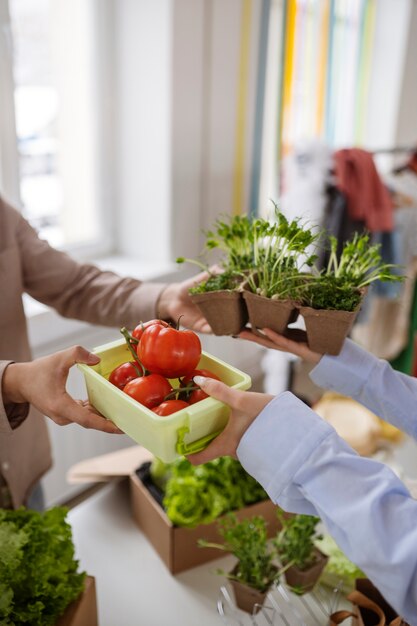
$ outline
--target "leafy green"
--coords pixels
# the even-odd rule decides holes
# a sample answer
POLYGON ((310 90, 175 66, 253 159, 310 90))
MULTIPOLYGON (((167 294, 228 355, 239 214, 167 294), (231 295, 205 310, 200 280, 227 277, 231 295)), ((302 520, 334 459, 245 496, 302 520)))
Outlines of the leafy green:
POLYGON ((222 272, 224 273, 210 275, 208 279, 198 284, 194 287, 190 288, 189 293, 192 294, 204 293, 213 291, 224 290, 235 290, 242 282, 242 277, 229 271, 222 272))
POLYGON ((274 221, 270 223, 265 220, 258 220, 254 225, 253 243, 254 253, 254 269, 248 276, 248 288, 253 292, 263 296, 278 299, 299 299, 299 290, 303 285, 303 275, 300 270, 305 266, 311 267, 317 258, 315 254, 310 254, 306 251, 315 243, 318 235, 301 223, 299 219, 295 219, 289 222, 275 204, 274 221))
POLYGON ((351 240, 345 243, 338 259, 337 252, 337 238, 329 236, 330 248, 330 254, 327 267, 316 276, 312 275, 305 281, 301 296, 302 302, 316 309, 328 309, 352 311, 356 309, 362 297, 364 289, 377 280, 386 282, 401 281, 405 278, 398 273, 398 266, 391 264, 384 263, 380 253, 380 244, 371 245, 369 233, 361 234, 355 233, 351 240))
POLYGON ((208 524, 227 512, 239 509, 253 503, 267 499, 267 494, 259 484, 246 472, 238 461, 230 457, 223 457, 199 466, 193 466, 187 459, 180 459, 170 464, 163 502, 168 517, 176 526, 194 527, 200 524, 208 524))
POLYGON ((217 219, 212 230, 206 232, 206 249, 211 250, 218 248, 223 254, 222 266, 230 271, 239 272, 253 267, 253 239, 256 225, 264 222, 261 218, 251 218, 253 217, 234 215, 236 216, 228 216, 223 219, 217 219))
POLYGON ((42 514, 22 508, 15 511, 0 510, 0 626, 29 624, 33 626, 46 626, 53 625, 66 608, 81 592, 83 588, 85 573, 77 573, 78 563, 74 558, 74 549, 72 541, 71 528, 65 519, 68 510, 61 507, 56 507, 42 514))
POLYGON ((307 569, 311 566, 315 559, 315 541, 318 537, 316 530, 317 525, 319 521, 318 517, 300 514, 291 516, 287 516, 278 508, 277 513, 280 520, 282 527, 274 541, 277 551, 282 562, 286 565, 294 565, 302 570, 307 569))
POLYGON ((232 553, 238 560, 235 570, 227 573, 218 569, 218 573, 252 587, 262 592, 266 591, 274 581, 278 581, 280 574, 273 561, 275 555, 268 542, 266 522, 264 518, 257 516, 239 521, 234 513, 230 513, 219 522, 219 532, 224 539, 224 544, 213 543, 200 539, 198 543, 200 547, 212 547, 232 553))
POLYGON ((339 310, 351 312, 355 310, 359 305, 363 296, 363 292, 352 286, 346 277, 340 277, 324 274, 317 278, 311 277, 304 282, 304 287, 300 290, 303 304, 310 306, 316 309, 339 310))
POLYGON ((367 576, 353 563, 348 559, 330 535, 326 534, 324 536, 316 540, 316 545, 324 554, 328 555, 329 559, 326 568, 325 573, 334 576, 333 583, 340 580, 346 585, 354 589, 355 578, 365 578, 367 576))

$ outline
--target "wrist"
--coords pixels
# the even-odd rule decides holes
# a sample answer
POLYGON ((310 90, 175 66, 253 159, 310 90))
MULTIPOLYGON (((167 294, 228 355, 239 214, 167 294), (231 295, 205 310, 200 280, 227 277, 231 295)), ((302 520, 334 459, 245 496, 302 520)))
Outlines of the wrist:
POLYGON ((5 369, 2 380, 2 396, 4 405, 11 404, 18 404, 27 402, 26 398, 23 395, 21 389, 21 378, 22 370, 25 366, 20 363, 11 363, 5 369))
POLYGON ((172 306, 172 300, 174 296, 174 285, 168 285, 161 292, 156 305, 156 317, 161 320, 170 321, 173 319, 171 314, 172 306))

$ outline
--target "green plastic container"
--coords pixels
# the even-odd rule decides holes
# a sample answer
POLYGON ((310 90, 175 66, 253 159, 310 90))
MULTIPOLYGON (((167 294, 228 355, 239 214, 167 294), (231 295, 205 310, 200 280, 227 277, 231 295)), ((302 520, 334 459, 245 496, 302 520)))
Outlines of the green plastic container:
MULTIPOLYGON (((219 401, 212 398, 208 398, 168 416, 163 417, 159 416, 139 403, 109 382, 108 378, 112 370, 122 363, 131 360, 131 355, 123 339, 96 348, 92 351, 102 359, 97 366, 78 365, 85 378, 89 401, 102 415, 111 420, 124 432, 159 458, 165 462, 170 462, 179 456, 202 450, 226 425, 230 411, 228 407, 219 401)), ((232 388, 244 390, 251 386, 251 379, 247 374, 208 354, 203 352, 197 368, 209 370, 218 375, 221 380, 232 388)), ((179 387, 178 380, 172 380, 173 387, 179 387)))

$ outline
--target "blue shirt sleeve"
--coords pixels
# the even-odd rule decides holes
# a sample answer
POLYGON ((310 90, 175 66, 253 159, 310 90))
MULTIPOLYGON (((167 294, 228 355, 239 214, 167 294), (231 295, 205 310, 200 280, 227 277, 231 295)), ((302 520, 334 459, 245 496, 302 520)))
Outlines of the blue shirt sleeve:
POLYGON ((417 624, 417 502, 413 500, 405 486, 388 467, 371 459, 360 457, 340 438, 332 427, 289 392, 285 392, 269 403, 243 436, 237 451, 238 457, 245 469, 261 483, 273 501, 289 512, 318 515, 345 554, 365 572, 395 609, 412 624, 417 624))
POLYGON ((342 352, 337 356, 324 355, 317 366, 312 371, 310 376, 314 383, 323 388, 336 391, 353 398, 368 408, 381 418, 417 439, 417 379, 394 370, 387 361, 379 359, 348 339, 345 343, 342 352))

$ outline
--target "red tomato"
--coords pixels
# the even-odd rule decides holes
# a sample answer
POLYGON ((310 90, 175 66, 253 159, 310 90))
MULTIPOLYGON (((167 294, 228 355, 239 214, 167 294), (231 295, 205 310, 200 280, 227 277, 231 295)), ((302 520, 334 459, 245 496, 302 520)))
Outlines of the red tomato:
POLYGON ((194 376, 201 376, 215 379, 220 381, 221 380, 217 375, 210 371, 205 369, 196 369, 182 378, 180 384, 185 387, 191 385, 196 386, 193 380, 194 376))
POLYGON ((148 322, 138 324, 132 332, 132 337, 133 337, 139 341, 137 342, 139 342, 145 329, 152 325, 160 325, 164 327, 168 327, 169 325, 168 323, 162 320, 157 319, 153 319, 153 320, 146 321, 148 322))
POLYGON ((144 331, 137 350, 139 359, 147 369, 153 373, 159 374, 168 378, 176 378, 181 377, 189 373, 195 369, 201 357, 201 344, 198 335, 189 330, 178 330, 170 326, 166 327, 159 325, 151 325, 144 331))
POLYGON ((167 416, 189 406, 189 403, 185 401, 176 399, 171 399, 173 400, 168 400, 163 402, 158 406, 152 409, 152 411, 161 416, 167 416))
MULTIPOLYGON (((215 379, 220 381, 221 379, 215 374, 208 370, 202 369, 197 369, 192 372, 186 376, 181 379, 181 387, 196 386, 196 384, 193 380, 193 376, 202 376, 215 379)), ((191 392, 188 398, 188 402, 191 404, 198 402, 208 397, 210 397, 200 388, 191 392)))
POLYGON ((109 381, 120 389, 124 389, 125 385, 132 380, 141 376, 142 374, 139 366, 132 361, 124 363, 115 368, 111 373, 109 377, 109 381))
POLYGON ((150 375, 132 380, 124 387, 124 392, 134 399, 148 408, 152 409, 163 402, 165 397, 172 391, 172 387, 167 379, 157 374, 150 374, 150 375))

